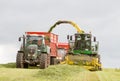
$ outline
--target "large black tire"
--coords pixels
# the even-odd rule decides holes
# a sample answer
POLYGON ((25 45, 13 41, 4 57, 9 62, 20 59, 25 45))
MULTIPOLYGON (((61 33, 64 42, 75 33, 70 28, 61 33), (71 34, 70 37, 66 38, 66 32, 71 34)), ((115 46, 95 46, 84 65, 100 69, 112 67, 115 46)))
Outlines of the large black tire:
POLYGON ((40 60, 39 64, 40 62, 40 67, 39 65, 40 69, 45 69, 47 66, 47 54, 41 54, 40 57, 39 61, 40 60))
POLYGON ((57 60, 55 57, 51 57, 51 63, 49 64, 54 65, 56 65, 58 61, 57 60))
POLYGON ((18 53, 16 59, 16 68, 24 68, 23 57, 23 53, 18 53))
POLYGON ((24 68, 28 69, 26 68, 28 68, 28 63, 24 63, 24 68))
POLYGON ((50 54, 47 54, 47 68, 50 64, 50 54))

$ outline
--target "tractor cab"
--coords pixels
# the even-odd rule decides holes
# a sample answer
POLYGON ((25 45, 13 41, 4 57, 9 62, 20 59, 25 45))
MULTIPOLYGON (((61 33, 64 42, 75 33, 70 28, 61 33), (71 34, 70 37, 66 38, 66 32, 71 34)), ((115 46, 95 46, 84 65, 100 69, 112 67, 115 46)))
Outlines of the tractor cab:
POLYGON ((26 38, 26 51, 28 55, 28 59, 30 60, 31 59, 32 60, 38 57, 36 56, 41 54, 41 51, 42 53, 44 49, 41 48, 46 45, 43 44, 45 44, 44 41, 44 36, 36 35, 27 35, 26 38))

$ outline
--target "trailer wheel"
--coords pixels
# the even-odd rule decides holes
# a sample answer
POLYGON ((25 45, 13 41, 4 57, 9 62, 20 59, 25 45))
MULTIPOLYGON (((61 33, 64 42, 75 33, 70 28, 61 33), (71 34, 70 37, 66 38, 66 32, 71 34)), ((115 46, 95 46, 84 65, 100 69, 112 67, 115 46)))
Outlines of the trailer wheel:
POLYGON ((23 53, 17 53, 16 62, 16 67, 19 68, 24 68, 23 59, 23 53))
POLYGON ((40 57, 39 62, 40 60, 40 69, 45 69, 47 66, 47 54, 41 54, 40 57))
POLYGON ((51 65, 56 65, 58 61, 57 60, 55 57, 51 57, 51 65))

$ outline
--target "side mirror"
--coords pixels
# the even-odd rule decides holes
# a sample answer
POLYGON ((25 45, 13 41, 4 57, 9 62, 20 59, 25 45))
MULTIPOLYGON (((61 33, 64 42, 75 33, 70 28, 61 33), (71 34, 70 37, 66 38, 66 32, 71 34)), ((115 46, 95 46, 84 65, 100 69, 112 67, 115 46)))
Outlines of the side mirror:
POLYGON ((69 35, 67 35, 67 39, 69 40, 69 35))
POLYGON ((70 36, 70 40, 72 40, 72 36, 70 36))
POLYGON ((21 37, 19 37, 19 41, 21 41, 21 37))
POLYGON ((96 42, 96 37, 94 37, 94 42, 96 42))

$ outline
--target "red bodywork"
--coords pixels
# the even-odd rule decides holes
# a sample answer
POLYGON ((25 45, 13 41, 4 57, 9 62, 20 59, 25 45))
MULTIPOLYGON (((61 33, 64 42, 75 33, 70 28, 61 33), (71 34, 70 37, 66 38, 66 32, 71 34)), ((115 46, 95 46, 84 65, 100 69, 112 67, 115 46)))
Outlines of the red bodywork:
POLYGON ((69 48, 69 44, 67 43, 58 43, 57 46, 58 50, 57 48, 58 52, 57 50, 58 54, 58 59, 61 61, 63 61, 65 57, 65 56, 68 52, 69 48))
POLYGON ((66 54, 68 52, 69 48, 69 44, 67 43, 58 43, 57 46, 58 48, 62 48, 66 50, 66 54))
POLYGON ((44 32, 26 32, 27 35, 34 35, 34 34, 39 36, 43 35, 41 36, 47 37, 45 38, 50 40, 45 40, 45 44, 49 46, 50 46, 51 52, 50 56, 55 57, 57 57, 57 47, 58 39, 58 35, 52 33, 44 32))

